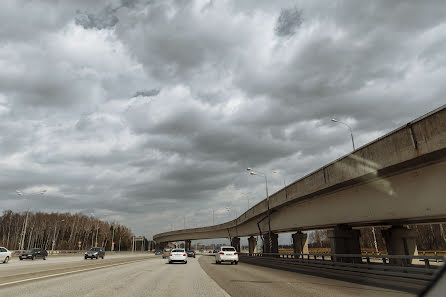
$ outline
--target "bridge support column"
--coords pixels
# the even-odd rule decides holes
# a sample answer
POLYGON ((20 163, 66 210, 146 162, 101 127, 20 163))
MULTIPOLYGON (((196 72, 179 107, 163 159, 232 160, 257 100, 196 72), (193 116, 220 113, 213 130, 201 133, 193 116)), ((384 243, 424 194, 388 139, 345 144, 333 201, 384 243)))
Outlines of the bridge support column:
POLYGON ((252 236, 248 238, 249 250, 249 254, 252 254, 257 252, 257 241, 256 237, 252 236))
POLYGON ((297 254, 308 254, 308 247, 307 234, 304 233, 300 231, 299 231, 294 234, 292 234, 293 241, 293 245, 294 253, 297 254))
MULTIPOLYGON (((400 226, 393 226, 386 230, 382 230, 382 234, 385 240, 388 254, 391 255, 406 255, 413 256, 418 254, 416 243, 416 230, 411 230, 406 227, 400 226)), ((390 263, 397 265, 403 265, 412 263, 412 259, 390 259, 390 263)))
MULTIPOLYGON (((341 225, 337 225, 333 230, 328 230, 328 236, 330 240, 331 250, 331 254, 357 254, 361 255, 360 242, 359 240, 360 236, 360 230, 353 230, 352 228, 341 225)), ((334 257, 334 261, 350 262, 359 263, 363 261, 360 257, 356 258, 346 257, 334 257)))
POLYGON ((158 250, 165 250, 163 249, 167 246, 167 242, 158 242, 160 243, 156 243, 156 245, 155 249, 158 250))
POLYGON ((187 251, 191 249, 191 240, 185 240, 185 250, 187 251))
POLYGON ((268 233, 263 236, 264 237, 263 248, 263 253, 278 253, 278 234, 272 233, 271 234, 271 240, 269 239, 269 235, 268 233), (271 246, 270 244, 271 242, 271 246))
POLYGON ((231 246, 232 246, 238 251, 236 252, 240 252, 240 238, 238 237, 232 237, 231 242, 231 246))

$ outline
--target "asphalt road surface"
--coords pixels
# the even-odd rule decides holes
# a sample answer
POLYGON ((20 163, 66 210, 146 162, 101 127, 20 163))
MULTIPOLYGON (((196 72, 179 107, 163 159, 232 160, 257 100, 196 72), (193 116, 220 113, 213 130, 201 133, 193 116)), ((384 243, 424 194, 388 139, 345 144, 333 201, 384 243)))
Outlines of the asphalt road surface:
POLYGON ((67 257, 63 259, 26 261, 13 261, 5 265, 0 265, 0 296, 32 297, 87 296, 105 296, 109 297, 118 296, 155 296, 159 297, 176 296, 186 297, 191 296, 234 297, 245 296, 346 296, 414 296, 404 292, 351 283, 342 281, 273 269, 241 263, 237 265, 215 265, 213 257, 203 256, 195 259, 190 257, 187 264, 167 264, 166 260, 156 256, 108 257, 104 260, 85 260, 74 257, 67 257))
POLYGON ((349 296, 360 297, 365 296, 369 297, 376 296, 416 296, 415 294, 372 286, 353 283, 334 279, 299 273, 280 270, 242 263, 235 265, 226 264, 222 265, 216 265, 213 257, 201 257, 199 261, 202 267, 207 273, 212 278, 233 297, 246 297, 250 296, 263 297, 269 296, 294 297, 339 297, 349 296))

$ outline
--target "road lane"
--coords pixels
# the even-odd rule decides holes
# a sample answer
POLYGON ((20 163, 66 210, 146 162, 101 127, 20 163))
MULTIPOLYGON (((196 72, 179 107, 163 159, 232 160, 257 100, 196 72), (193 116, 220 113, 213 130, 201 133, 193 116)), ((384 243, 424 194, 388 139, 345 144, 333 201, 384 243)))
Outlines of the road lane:
POLYGON ((344 281, 275 269, 242 263, 235 265, 226 264, 224 265, 216 265, 214 257, 209 256, 204 256, 199 259, 199 262, 208 275, 216 281, 218 285, 228 292, 233 297, 246 297, 250 296, 263 297, 275 296, 288 297, 294 297, 298 296, 307 297, 345 297, 349 296, 353 297, 362 296, 372 297, 377 296, 415 296, 415 294, 400 291, 353 283, 344 281))
POLYGON ((150 260, 132 263, 119 266, 84 272, 25 283, 2 288, 0 286, 0 296, 34 297, 85 296, 105 296, 109 297, 118 296, 155 296, 159 297, 170 296, 195 296, 230 297, 227 293, 223 290, 204 272, 196 259, 190 257, 187 264, 167 264, 165 260, 157 257, 150 260))
POLYGON ((153 258, 153 256, 146 254, 140 254, 138 255, 119 255, 107 257, 105 259, 93 260, 85 260, 81 257, 65 257, 62 261, 56 258, 44 260, 25 261, 18 261, 0 265, 0 286, 4 286, 12 282, 22 281, 28 279, 32 279, 39 278, 51 275, 96 268, 104 266, 114 265, 128 263, 129 261, 142 260, 153 258))

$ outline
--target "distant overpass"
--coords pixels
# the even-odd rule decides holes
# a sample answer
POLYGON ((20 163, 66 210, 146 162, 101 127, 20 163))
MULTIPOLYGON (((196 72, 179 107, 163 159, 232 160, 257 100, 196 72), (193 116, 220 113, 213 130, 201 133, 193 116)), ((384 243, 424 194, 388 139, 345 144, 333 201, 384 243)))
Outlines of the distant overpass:
MULTIPOLYGON (((359 231, 350 228, 362 226, 389 225, 395 226, 384 232, 389 253, 398 254, 415 254, 416 250, 413 232, 402 226, 403 224, 437 222, 446 222, 446 105, 445 105, 383 136, 345 156, 305 176, 270 196, 272 240, 274 245, 266 249, 271 252, 277 251, 277 233, 298 231, 294 237, 295 251, 302 252, 306 243, 306 235, 299 231, 323 228, 335 228, 331 232, 332 252, 341 253, 357 253, 359 248, 359 231)), ((250 236, 250 251, 255 247, 254 236, 261 234, 267 237, 267 203, 266 199, 248 210, 236 219, 225 223, 212 226, 180 230, 157 234, 152 238, 158 243, 184 240, 190 244, 190 240, 217 238, 232 238, 236 247, 239 242, 239 237, 250 236)))

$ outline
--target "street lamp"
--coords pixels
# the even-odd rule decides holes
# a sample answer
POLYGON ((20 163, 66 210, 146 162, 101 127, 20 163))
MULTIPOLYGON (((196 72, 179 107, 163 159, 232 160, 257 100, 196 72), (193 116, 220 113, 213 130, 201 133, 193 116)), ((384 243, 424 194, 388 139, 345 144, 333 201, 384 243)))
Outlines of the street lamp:
POLYGON ((56 238, 57 223, 66 221, 63 219, 64 220, 57 221, 55 222, 55 226, 53 239, 52 246, 52 250, 53 252, 55 248, 56 238))
MULTIPOLYGON (((281 176, 283 177, 284 190, 285 190, 286 201, 288 199, 287 194, 286 182, 285 177, 281 176)), ((273 172, 273 173, 278 174, 279 174, 281 173, 277 170, 276 170, 274 171, 273 172)))
POLYGON ((352 142, 353 150, 355 150, 355 146, 354 141, 352 129, 349 125, 343 122, 339 121, 335 119, 331 119, 332 122, 339 123, 344 125, 348 127, 350 131, 351 137, 352 142))
POLYGON ((250 174, 251 175, 255 175, 264 177, 265 181, 266 196, 267 202, 267 208, 268 224, 268 228, 269 246, 269 250, 271 253, 272 245, 272 240, 271 225, 270 206, 269 196, 268 189, 268 184, 267 175, 264 173, 257 171, 255 171, 251 168, 247 168, 247 170, 250 174))
MULTIPOLYGON (((23 250, 24 249, 25 239, 27 227, 28 220, 29 214, 29 204, 28 207, 25 220, 24 225, 22 228, 22 237, 20 243, 19 250, 23 250)), ((42 195, 46 193, 48 191, 45 189, 38 192, 28 193, 27 195, 39 194, 42 195)), ((16 194, 23 197, 26 196, 24 195, 26 194, 19 190, 15 190, 16 194)))

